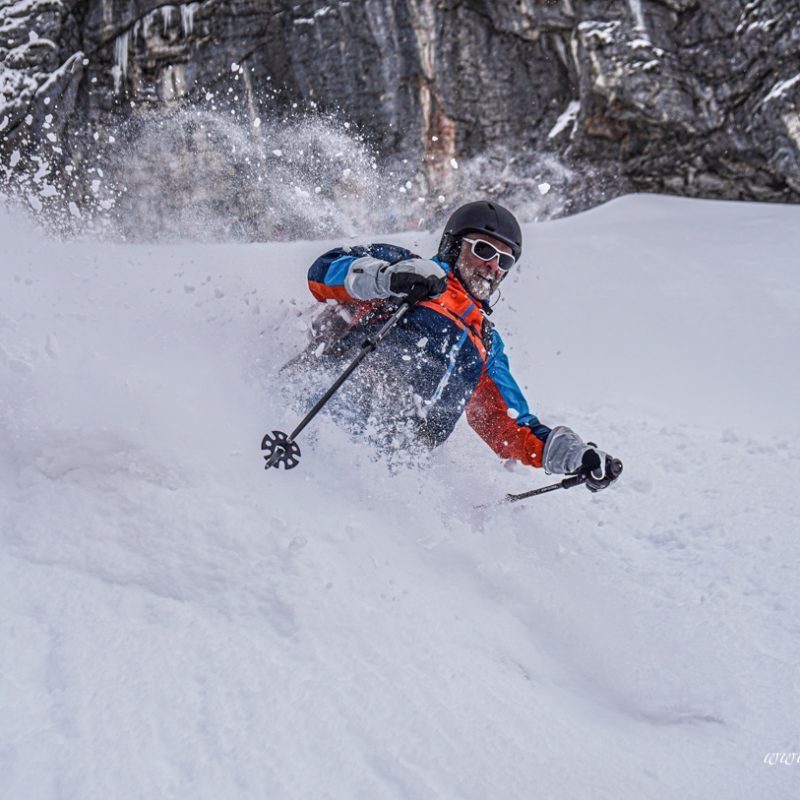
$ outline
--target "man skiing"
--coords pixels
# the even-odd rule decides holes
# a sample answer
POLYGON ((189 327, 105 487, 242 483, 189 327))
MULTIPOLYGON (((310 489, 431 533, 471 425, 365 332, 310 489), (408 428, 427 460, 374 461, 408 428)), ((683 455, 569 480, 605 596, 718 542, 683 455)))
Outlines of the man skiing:
POLYGON ((502 339, 489 320, 489 300, 523 252, 520 226, 511 212, 494 202, 476 201, 458 208, 448 220, 435 257, 428 261, 403 248, 386 244, 331 249, 309 267, 309 287, 317 300, 331 304, 315 326, 317 338, 305 357, 340 363, 370 334, 379 328, 399 304, 412 298, 416 303, 365 364, 343 401, 353 422, 376 418, 383 445, 398 448, 413 446, 434 447, 447 439, 464 411, 471 426, 499 456, 557 474, 584 473, 589 490, 603 490, 616 479, 611 457, 564 425, 549 429, 531 411, 511 373, 502 339))

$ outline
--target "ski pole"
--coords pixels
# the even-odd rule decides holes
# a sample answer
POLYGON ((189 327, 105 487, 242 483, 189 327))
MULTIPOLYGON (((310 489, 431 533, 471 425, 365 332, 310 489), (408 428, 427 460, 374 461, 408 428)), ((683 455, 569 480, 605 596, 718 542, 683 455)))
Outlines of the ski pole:
POLYGON ((557 483, 518 494, 512 494, 510 493, 505 496, 505 502, 515 502, 535 496, 551 492, 560 489, 568 489, 582 484, 586 482, 588 475, 584 473, 569 477, 557 483))
MULTIPOLYGON (((586 483, 589 477, 589 472, 584 468, 578 474, 568 477, 557 483, 519 494, 507 494, 503 502, 515 502, 535 496, 551 492, 560 489, 568 489, 586 483)), ((623 472, 623 463, 618 459, 614 458, 608 460, 608 469, 614 480, 623 472)))
POLYGON ((426 291, 423 286, 416 291, 412 291, 407 298, 384 324, 378 332, 369 336, 362 342, 360 351, 348 366, 289 435, 281 431, 275 430, 263 437, 261 446, 266 464, 264 469, 277 468, 283 463, 285 469, 292 469, 298 464, 301 453, 295 439, 320 411, 368 354, 374 351, 385 337, 403 318, 417 302, 425 297, 426 291))

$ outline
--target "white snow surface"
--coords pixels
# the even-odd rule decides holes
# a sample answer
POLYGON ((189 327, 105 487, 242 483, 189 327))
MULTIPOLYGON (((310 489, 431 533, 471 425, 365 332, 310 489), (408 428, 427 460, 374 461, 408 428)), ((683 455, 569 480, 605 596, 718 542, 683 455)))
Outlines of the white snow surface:
MULTIPOLYGON (((515 373, 544 422, 569 425, 625 460, 620 484, 598 496, 578 489, 480 510, 474 506, 551 481, 540 471, 505 467, 463 422, 428 466, 393 473, 323 416, 301 435, 302 463, 293 471, 264 471, 259 446, 263 432, 294 427, 298 417, 275 392, 275 370, 303 344, 307 264, 331 243, 138 246, 48 241, 8 211, 0 220, 0 798, 42 798, 587 798, 796 798, 800 764, 769 764, 770 754, 800 752, 800 558, 799 433, 800 208, 641 196, 624 198, 575 217, 527 226, 524 260, 508 279, 494 318, 505 337, 515 373)), ((386 237, 428 256, 436 247, 432 233, 386 237)))

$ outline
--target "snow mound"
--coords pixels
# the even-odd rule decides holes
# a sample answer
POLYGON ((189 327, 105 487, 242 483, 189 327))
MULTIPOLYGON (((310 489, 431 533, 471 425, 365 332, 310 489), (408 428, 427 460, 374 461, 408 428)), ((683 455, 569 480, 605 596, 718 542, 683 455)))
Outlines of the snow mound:
MULTIPOLYGON (((303 460, 293 472, 264 471, 258 446, 264 431, 292 428, 297 420, 276 392, 277 369, 302 346, 309 305, 304 270, 328 242, 233 245, 128 246, 48 241, 5 212, 0 218, 4 251, 0 279, 0 789, 2 797, 567 798, 790 798, 796 791, 796 771, 768 754, 797 750, 800 593, 798 395, 799 209, 646 197, 628 197, 573 218, 526 227, 526 253, 494 317, 506 339, 515 373, 544 422, 569 424, 626 461, 620 486, 599 495, 573 489, 511 506, 490 505, 505 494, 544 484, 546 475, 504 467, 464 424, 425 466, 395 472, 323 418, 302 435, 303 460)), ((394 238, 423 254, 434 251, 433 236, 409 233, 394 238)))

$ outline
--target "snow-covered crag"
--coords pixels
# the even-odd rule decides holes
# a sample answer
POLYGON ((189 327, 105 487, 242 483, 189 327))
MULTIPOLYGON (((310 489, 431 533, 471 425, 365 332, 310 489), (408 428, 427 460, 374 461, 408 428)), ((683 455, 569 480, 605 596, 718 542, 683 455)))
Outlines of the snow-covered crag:
POLYGON ((61 0, 23 0, 23 2, 3 2, 0 6, 0 162, 0 179, 14 183, 27 192, 30 204, 35 208, 41 208, 42 199, 57 195, 55 166, 66 165, 73 153, 85 144, 74 140, 67 149, 62 143, 64 130, 74 114, 84 68, 88 61, 80 48, 81 37, 78 23, 61 0))
MULTIPOLYGON (((262 122, 295 109, 339 115, 363 129, 384 158, 405 159, 429 193, 457 192, 457 181, 504 196, 528 173, 532 183, 561 181, 568 201, 555 210, 572 210, 633 188, 689 195, 796 202, 800 197, 800 5, 776 0, 630 0, 614 3, 597 0, 524 0, 512 3, 371 0, 328 4, 321 0, 211 0, 163 5, 156 0, 8 0, 0 4, 0 173, 8 183, 23 184, 36 206, 54 185, 66 188, 77 213, 92 203, 120 201, 99 196, 97 170, 131 169, 131 158, 101 168, 96 160, 128 122, 128 136, 135 140, 149 114, 201 106, 235 118, 245 136, 256 136, 262 122), (551 153, 567 170, 543 169, 541 154, 551 153), (456 172, 453 163, 479 165, 473 173, 456 172)), ((171 161, 189 171, 210 150, 231 150, 230 136, 217 148, 193 129, 175 137, 171 161)), ((126 188, 139 194, 135 175, 126 176, 126 188)), ((223 184, 215 169, 207 195, 223 184)), ((219 174, 237 170, 224 162, 219 174)))
POLYGON ((698 3, 694 0, 664 0, 657 2, 629 0, 629 17, 602 22, 591 20, 579 22, 572 38, 581 106, 568 152, 595 162, 617 162, 636 188, 712 197, 797 201, 800 191, 800 5, 770 1, 698 3))

